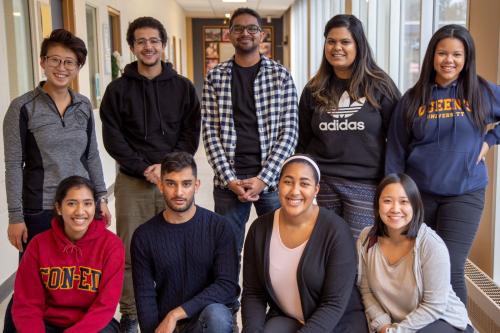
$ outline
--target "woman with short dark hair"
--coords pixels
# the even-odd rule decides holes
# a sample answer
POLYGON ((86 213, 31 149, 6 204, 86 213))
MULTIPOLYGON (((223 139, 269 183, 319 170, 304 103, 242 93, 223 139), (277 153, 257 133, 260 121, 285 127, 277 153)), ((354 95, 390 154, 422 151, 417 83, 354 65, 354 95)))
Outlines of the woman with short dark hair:
MULTIPOLYGON (((12 101, 5 115, 3 126, 5 165, 5 179, 9 217, 8 240, 19 252, 23 252, 31 239, 37 234, 49 229, 53 213, 54 197, 57 186, 62 179, 72 175, 79 175, 90 179, 96 186, 98 197, 98 204, 108 223, 112 221, 106 198, 107 192, 97 145, 92 106, 89 100, 84 96, 71 90, 69 85, 78 75, 80 69, 85 63, 87 52, 84 42, 70 32, 63 29, 56 29, 41 43, 40 64, 46 77, 37 87, 12 101)), ((10 318, 10 303, 6 311, 5 332, 14 332, 10 318)))
POLYGON ((373 197, 376 185, 383 176, 387 130, 393 109, 400 97, 400 93, 391 79, 374 61, 361 21, 352 15, 336 15, 327 22, 324 31, 325 40, 321 64, 317 73, 308 83, 302 93, 299 106, 299 135, 297 151, 309 154, 317 161, 323 175, 317 199, 319 205, 333 210, 348 223, 355 239, 364 227, 373 224, 373 197))
POLYGON ((357 242, 359 263, 358 268, 358 283, 369 322, 371 331, 379 333, 440 333, 473 332, 467 314, 466 308, 454 292, 450 283, 450 261, 448 252, 442 239, 429 227, 423 223, 424 211, 418 188, 413 180, 405 174, 391 174, 384 178, 377 188, 374 201, 375 213, 375 224, 363 230, 357 242))

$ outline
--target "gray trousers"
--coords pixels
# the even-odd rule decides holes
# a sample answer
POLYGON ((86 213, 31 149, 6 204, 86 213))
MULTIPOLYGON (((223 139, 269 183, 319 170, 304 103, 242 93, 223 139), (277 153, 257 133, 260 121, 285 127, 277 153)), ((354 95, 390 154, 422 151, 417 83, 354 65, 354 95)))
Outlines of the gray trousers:
POLYGON ((124 281, 120 303, 120 312, 125 315, 136 317, 137 315, 134 296, 130 252, 130 247, 132 236, 136 228, 156 215, 164 209, 165 205, 163 197, 156 185, 150 183, 144 179, 140 179, 118 172, 115 183, 115 201, 117 233, 122 240, 125 248, 125 268, 124 281))

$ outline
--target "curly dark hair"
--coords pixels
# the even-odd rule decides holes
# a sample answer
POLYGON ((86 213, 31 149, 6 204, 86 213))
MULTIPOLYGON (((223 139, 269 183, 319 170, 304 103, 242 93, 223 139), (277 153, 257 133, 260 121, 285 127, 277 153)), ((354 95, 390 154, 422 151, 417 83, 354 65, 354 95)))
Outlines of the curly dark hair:
POLYGON ((148 16, 149 17, 139 17, 129 24, 127 31, 126 39, 128 44, 132 49, 134 42, 135 38, 134 34, 137 29, 146 28, 152 28, 158 30, 163 46, 166 45, 167 39, 168 38, 167 33, 162 23, 156 19, 148 16))

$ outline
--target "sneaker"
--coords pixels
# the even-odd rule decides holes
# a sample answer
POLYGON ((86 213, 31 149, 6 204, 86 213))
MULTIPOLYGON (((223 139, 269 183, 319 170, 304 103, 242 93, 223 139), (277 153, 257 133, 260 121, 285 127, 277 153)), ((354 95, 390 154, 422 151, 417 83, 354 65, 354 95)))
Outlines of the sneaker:
POLYGON ((122 315, 121 319, 120 320, 120 333, 138 333, 138 323, 137 319, 128 315, 122 315))

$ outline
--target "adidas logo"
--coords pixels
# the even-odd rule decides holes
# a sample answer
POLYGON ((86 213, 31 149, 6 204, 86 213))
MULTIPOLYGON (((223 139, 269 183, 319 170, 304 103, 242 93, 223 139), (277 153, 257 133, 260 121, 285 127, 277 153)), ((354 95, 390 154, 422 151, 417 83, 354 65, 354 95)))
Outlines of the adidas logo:
POLYGON ((340 98, 338 108, 327 111, 327 113, 336 119, 342 119, 350 117, 360 110, 366 101, 366 97, 363 97, 356 101, 350 104, 350 98, 347 91, 344 91, 340 98))
POLYGON ((329 122, 321 122, 319 125, 320 130, 325 131, 335 131, 360 130, 360 131, 365 129, 365 123, 360 121, 361 122, 350 122, 346 119, 344 120, 336 120, 329 122))
POLYGON ((335 119, 330 122, 321 122, 319 125, 320 130, 325 131, 353 131, 358 130, 360 131, 365 129, 365 123, 361 121, 359 122, 350 122, 346 119, 350 117, 359 111, 366 102, 366 98, 363 97, 356 101, 350 104, 350 98, 346 90, 342 95, 340 99, 338 108, 326 112, 335 119))

